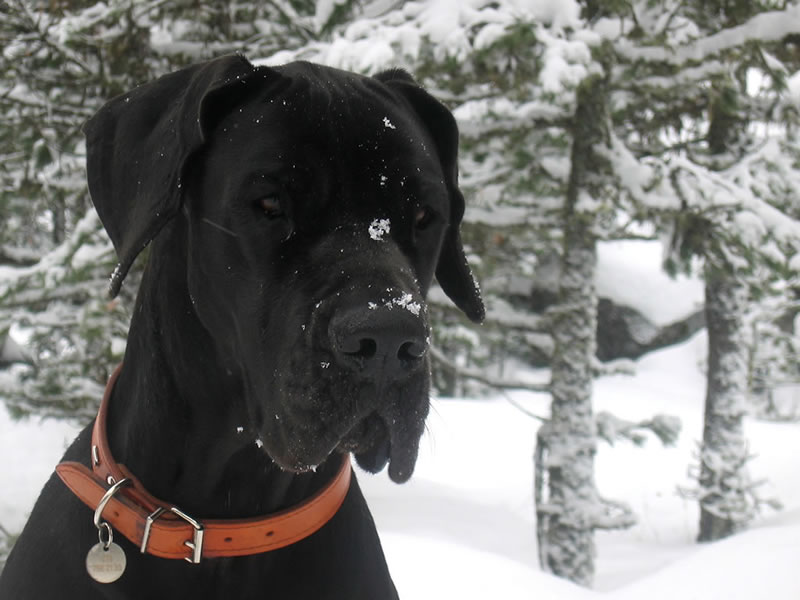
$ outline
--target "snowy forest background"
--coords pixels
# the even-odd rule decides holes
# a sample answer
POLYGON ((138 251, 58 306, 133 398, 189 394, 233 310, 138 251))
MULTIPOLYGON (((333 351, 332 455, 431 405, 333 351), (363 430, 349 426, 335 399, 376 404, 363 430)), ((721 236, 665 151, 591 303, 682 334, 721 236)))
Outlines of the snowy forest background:
MULTIPOLYGON (((470 326, 435 289, 435 387, 440 397, 489 397, 503 392, 518 410, 517 418, 537 421, 533 467, 517 476, 532 480, 536 545, 540 569, 586 586, 593 584, 597 531, 631 528, 637 517, 628 502, 601 497, 594 479, 598 442, 675 443, 681 431, 681 419, 668 412, 633 421, 592 406, 595 378, 637 371, 637 359, 706 331, 705 406, 695 406, 703 427, 683 495, 699 503, 698 542, 718 540, 742 531, 759 514, 780 508, 781 499, 764 494, 760 473, 751 473, 752 455, 743 419, 800 422, 798 336, 800 241, 800 3, 783 0, 365 0, 183 1, 0 0, 0 397, 14 417, 37 416, 84 423, 91 419, 110 371, 122 358, 137 279, 130 276, 117 299, 107 300, 108 278, 117 261, 85 190, 83 122, 110 97, 191 62, 237 51, 265 65, 304 59, 368 74, 400 65, 455 112, 461 131, 460 182, 468 202, 464 238, 489 311, 485 326, 470 326), (661 270, 702 281, 705 303, 664 324, 620 301, 621 294, 600 295, 596 271, 599 245, 626 239, 661 245, 661 270), (518 390, 548 395, 548 407, 535 411, 514 393, 518 390)), ((7 553, 15 533, 0 527, 0 544, 7 553)))

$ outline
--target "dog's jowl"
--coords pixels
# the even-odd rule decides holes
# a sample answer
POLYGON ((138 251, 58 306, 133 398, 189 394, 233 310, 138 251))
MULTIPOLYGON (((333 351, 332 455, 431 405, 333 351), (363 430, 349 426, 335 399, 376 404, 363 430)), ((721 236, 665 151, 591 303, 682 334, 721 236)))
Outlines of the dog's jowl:
POLYGON ((110 381, 97 419, 78 436, 44 489, 8 561, 0 583, 2 600, 125 598, 389 599, 397 597, 373 522, 350 466, 350 455, 367 472, 386 471, 399 484, 411 478, 428 409, 430 326, 425 298, 433 279, 471 320, 482 320, 483 305, 465 258, 459 231, 465 203, 457 185, 457 130, 451 113, 399 69, 368 77, 306 63, 256 68, 241 56, 227 56, 173 73, 109 101, 86 125, 88 190, 120 259, 110 287, 116 295, 137 254, 151 245, 134 312, 124 361, 110 381))

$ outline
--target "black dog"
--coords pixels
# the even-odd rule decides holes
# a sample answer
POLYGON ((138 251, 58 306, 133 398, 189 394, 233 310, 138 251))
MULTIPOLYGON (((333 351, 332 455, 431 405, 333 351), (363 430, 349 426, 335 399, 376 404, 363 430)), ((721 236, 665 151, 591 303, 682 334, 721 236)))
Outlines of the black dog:
MULTIPOLYGON (((473 320, 482 320, 483 306, 464 255, 458 230, 465 204, 457 186, 457 129, 452 115, 401 70, 388 71, 371 78, 306 63, 259 69, 240 56, 228 56, 176 72, 110 101, 86 126, 89 186, 93 201, 121 259, 111 281, 114 295, 136 256, 151 241, 150 255, 137 300, 123 366, 110 397, 107 431, 110 449, 148 491, 200 520, 254 517, 291 508, 329 484, 349 452, 366 471, 376 472, 387 466, 390 479, 402 483, 412 475, 429 402, 429 328, 424 299, 435 275, 446 294, 473 320)), ((54 475, 45 487, 7 563, 0 585, 1 600, 88 598, 384 599, 397 597, 369 511, 354 477, 339 512, 315 533, 281 549, 233 558, 203 558, 198 566, 142 553, 118 532, 114 539, 128 557, 125 572, 115 583, 98 584, 86 574, 86 553, 98 540, 91 510, 54 475)), ((72 444, 64 459, 91 466, 91 427, 72 444)))

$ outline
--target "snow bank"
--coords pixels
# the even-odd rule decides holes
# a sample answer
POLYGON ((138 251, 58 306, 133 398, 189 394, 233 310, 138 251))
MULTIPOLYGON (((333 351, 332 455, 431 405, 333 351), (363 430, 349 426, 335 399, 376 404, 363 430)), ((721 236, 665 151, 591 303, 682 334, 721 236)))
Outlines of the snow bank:
POLYGON ((52 420, 41 421, 33 419, 29 419, 19 422, 14 422, 0 401, 0 456, 4 457, 0 463, 0 523, 10 532, 18 532, 24 524, 42 487, 49 477, 67 447, 78 434, 79 429, 64 423, 52 420))
POLYGON ((691 556, 674 564, 643 580, 630 585, 608 596, 614 600, 673 600, 677 598, 711 600, 751 600, 762 598, 790 600, 800 598, 800 578, 797 573, 798 561, 800 554, 800 522, 791 527, 754 529, 726 540, 705 546, 693 552, 691 556))
POLYGON ((660 243, 647 241, 625 240, 598 243, 598 265, 596 273, 597 294, 621 304, 635 308, 655 324, 664 325, 684 317, 702 306, 704 294, 702 279, 682 276, 671 278, 662 269, 662 248, 660 243))

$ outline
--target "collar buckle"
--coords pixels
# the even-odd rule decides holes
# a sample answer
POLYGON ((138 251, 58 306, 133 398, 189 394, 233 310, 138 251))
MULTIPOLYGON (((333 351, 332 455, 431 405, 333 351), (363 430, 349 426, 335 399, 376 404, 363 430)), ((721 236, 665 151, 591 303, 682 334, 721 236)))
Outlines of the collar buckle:
MULTIPOLYGON (((199 564, 202 558, 202 554, 204 535, 204 528, 203 524, 188 515, 176 507, 172 506, 168 510, 194 527, 193 539, 184 541, 184 545, 192 550, 192 555, 183 559, 193 564, 199 564)), ((146 553, 153 523, 164 513, 168 511, 160 506, 146 518, 144 531, 140 548, 140 553, 146 553)))
POLYGON ((183 544, 192 550, 192 556, 183 559, 194 564, 199 564, 202 556, 203 539, 204 535, 204 529, 203 525, 176 507, 172 506, 170 511, 189 523, 194 529, 193 539, 185 541, 183 544))

